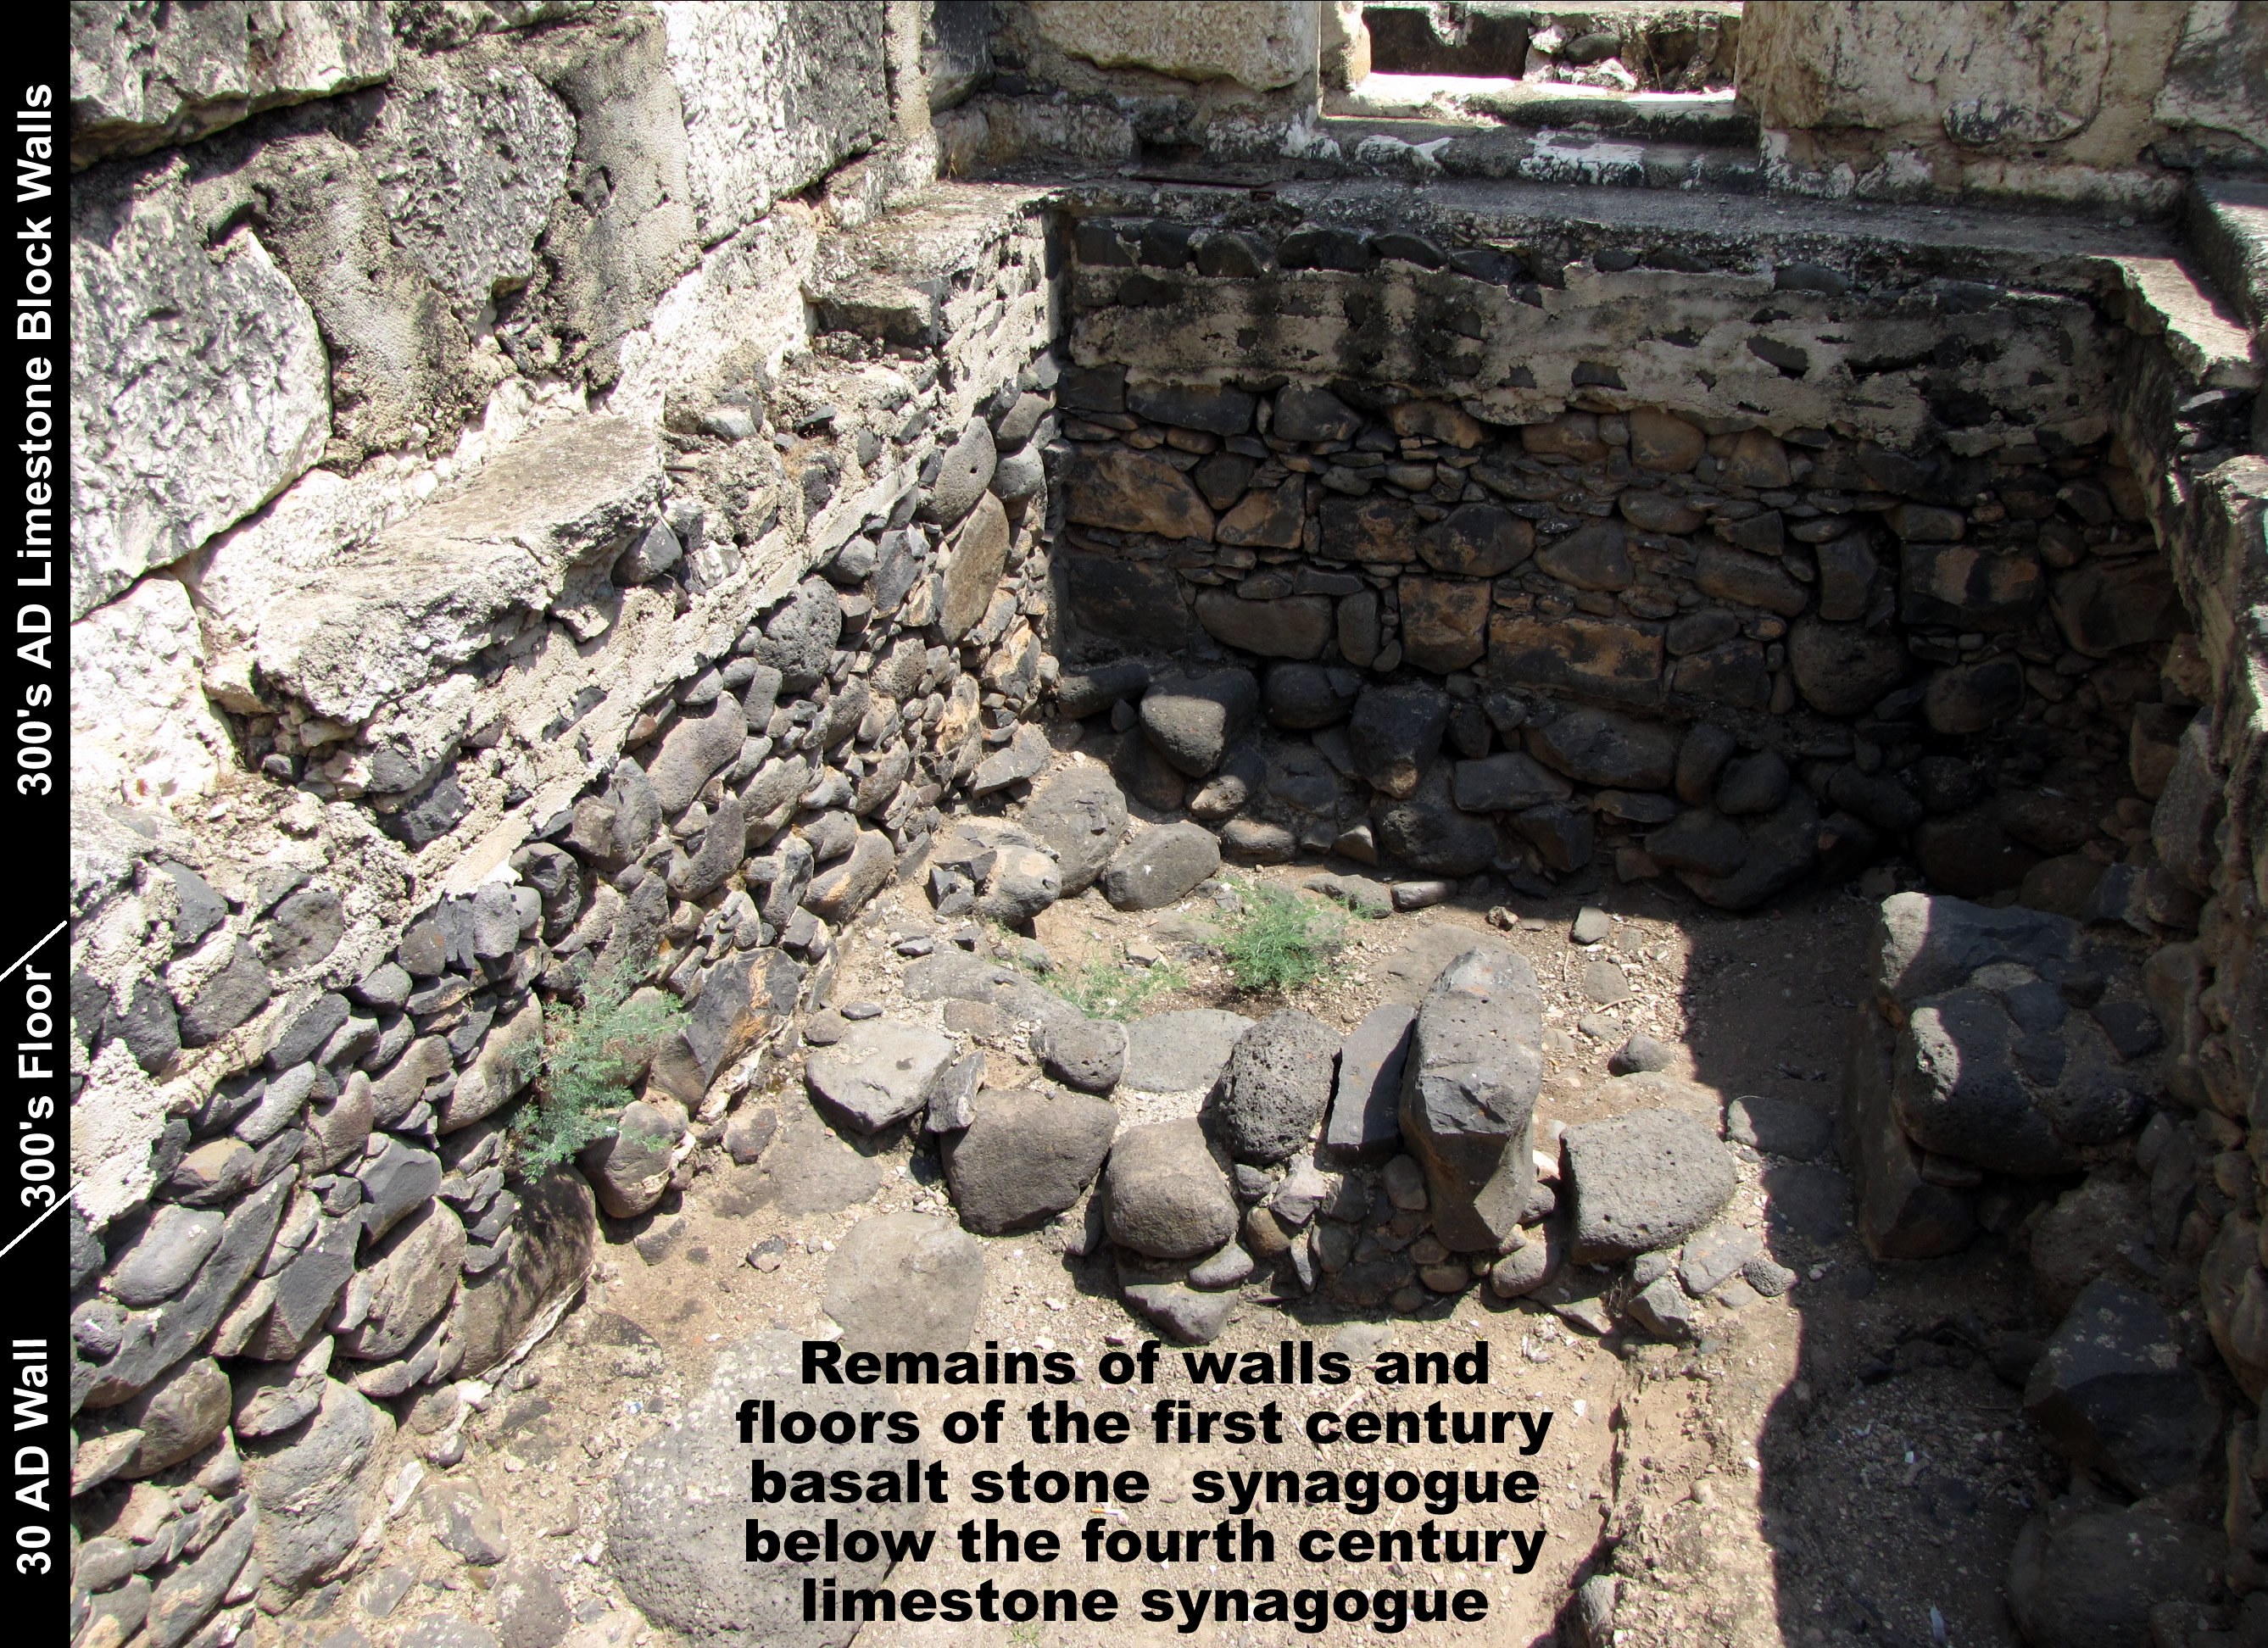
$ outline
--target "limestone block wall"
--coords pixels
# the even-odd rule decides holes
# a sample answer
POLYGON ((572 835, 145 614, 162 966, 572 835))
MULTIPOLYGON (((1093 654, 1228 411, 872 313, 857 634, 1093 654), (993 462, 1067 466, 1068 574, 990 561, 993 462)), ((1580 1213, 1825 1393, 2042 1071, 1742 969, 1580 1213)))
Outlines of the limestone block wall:
POLYGON ((1813 194, 1889 199, 1962 193, 2064 200, 2104 207, 2165 210, 2180 198, 2186 173, 2199 166, 2257 169, 2268 136, 2257 96, 2244 83, 2263 47, 2258 17, 2244 5, 2107 4, 2038 7, 1963 3, 1923 8, 1752 0, 1743 11, 1736 82, 1764 129, 1764 156, 1776 184, 1813 194))
POLYGON ((1134 167, 1147 175, 1252 180, 1252 174, 1511 177, 1646 188, 1695 187, 1869 201, 1977 200, 2163 217, 2176 210, 2191 177, 2257 173, 2264 164, 2257 9, 2216 0, 1880 6, 1856 0, 1756 0, 1748 6, 1359 6, 1347 0, 1163 0, 1131 8, 999 0, 992 40, 937 129, 945 166, 958 176, 1005 167, 1134 167), (1699 98, 1624 102, 1631 91, 1699 93, 1699 98))
POLYGON ((1212 165, 1279 158, 1294 134, 1313 126, 1319 97, 1320 8, 1307 0, 1263 0, 1232 5, 1167 2, 1134 6, 1096 6, 1076 0, 994 0, 990 45, 970 96, 938 121, 942 164, 954 175, 968 175, 1043 155, 1086 164, 1133 162, 1148 155, 1212 165))
POLYGON ((1254 789, 1250 840, 1380 851, 1431 872, 1675 872, 1714 902, 1749 906, 1812 870, 1819 841, 1836 875, 1903 844, 1939 887, 1977 897, 2019 887, 2080 914, 2102 871, 2129 846, 2184 697, 2164 683, 2166 658, 2196 656, 2128 447, 2110 428, 2131 332, 2115 269, 1981 280, 1860 261, 1769 263, 1735 250, 1600 247, 1576 261, 1547 244, 1475 246, 1377 226, 1081 216, 1071 224, 1071 368, 1062 385, 1062 571, 1068 613, 1090 650, 1194 651, 1262 670, 1263 719, 1292 732, 1352 719, 1339 792, 1254 789), (1437 702, 1414 749, 1377 745, 1363 707, 1373 694, 1437 702), (1580 752, 1554 728, 1668 724, 1664 756, 1580 752), (1428 773, 1414 793, 1384 775, 1411 763, 1428 773), (2154 741, 2134 745, 2135 705, 2150 706, 2154 741))

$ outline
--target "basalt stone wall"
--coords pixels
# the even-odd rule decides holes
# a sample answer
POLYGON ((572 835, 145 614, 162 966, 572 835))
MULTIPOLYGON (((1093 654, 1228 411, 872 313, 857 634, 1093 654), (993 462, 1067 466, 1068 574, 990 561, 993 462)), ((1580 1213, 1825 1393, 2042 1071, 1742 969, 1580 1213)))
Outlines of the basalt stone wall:
MULTIPOLYGON (((2196 644, 2151 526, 2133 454, 2108 420, 2128 333, 2107 288, 2053 269, 2029 287, 1857 263, 1746 264, 1735 250, 1596 249, 1577 262, 1550 245, 1467 246, 1405 232, 1084 217, 1071 225, 1071 351, 1057 447, 1064 593, 1086 650, 1194 653, 1259 671, 1260 718, 1285 732, 1351 724, 1317 743, 1349 781, 1331 794, 1254 785, 1259 840, 1388 855, 1424 871, 1566 873, 1609 858, 1625 877, 1674 872, 1714 903, 1749 906, 1824 862, 1837 876, 1903 847, 1945 888, 1973 895, 2013 891, 2042 864, 2077 855, 2099 868, 2126 849, 2195 684, 2196 644)), ((2190 408, 2211 449, 2235 405, 2190 408)))
MULTIPOLYGON (((2258 1559, 2264 1482, 2250 1451, 2258 1428, 2248 1408, 2268 1389, 2268 1280, 2259 1234, 2268 1202, 2263 1167, 2268 1140, 2268 554, 2262 533, 2268 472, 2251 441, 2209 442, 2183 431, 2181 415, 2214 394, 2198 382, 2199 359, 2174 335, 2139 342, 2117 427, 2154 475, 2145 501, 2198 631, 2198 711, 2183 715, 2151 820, 2150 873, 2175 879, 2198 905, 2193 931, 2162 931, 2146 967, 2151 1002, 2164 1026, 2169 1064, 2163 1108, 2140 1136, 2132 1167, 2089 1178, 2088 1192, 2147 1210, 2153 1255, 2245 1399, 2232 1408, 2224 1439, 2228 1487, 2221 1508, 2231 1588, 2246 1593, 2268 1581, 2258 1559)), ((2257 190, 2227 186, 2201 193, 2191 211, 2192 243, 2222 283, 2228 352, 2257 337, 2263 316, 2263 226, 2257 190)))
POLYGON ((83 1641, 225 1644, 367 1552, 404 1435, 440 1464, 460 1454, 458 1383, 506 1367, 571 1305, 595 1257, 600 1220, 651 1210, 701 1144, 717 1144, 780 1031, 828 979, 833 938, 949 813, 1036 769, 1046 743, 1026 722, 1052 675, 1042 444, 1051 436, 1057 301, 1040 191, 934 184, 926 87, 951 67, 926 7, 368 6, 85 10, 74 84, 75 467, 72 1041, 75 1634, 83 1641), (508 1146, 548 1018, 600 977, 671 1002, 688 1021, 640 1062, 637 1102, 571 1163, 529 1175, 508 1146))
POLYGON ((479 1377, 549 1329, 593 1262, 599 1213, 631 1219, 654 1207, 696 1144, 717 1143, 768 1045, 826 976, 831 938, 952 810, 1035 771, 1048 747, 1023 721, 1053 670, 1037 634, 1048 605, 1036 454, 1054 372, 1026 298, 1039 291, 1037 219, 994 217, 976 264, 956 272, 992 353, 970 379, 955 376, 950 324, 934 349, 885 349, 843 332, 810 444, 873 472, 836 531, 801 539, 814 569, 699 585, 686 559, 734 552, 687 477, 732 461, 752 414, 729 386, 686 430, 652 436, 606 417, 551 424, 381 536, 370 583, 338 578, 294 620, 298 672, 266 668, 231 724, 279 812, 267 861, 251 870, 169 819, 122 810, 89 815, 86 850, 106 870, 70 991, 86 1130, 130 1136, 137 1094, 154 1110, 155 1142, 117 1163, 102 1229, 72 1213, 77 1512, 91 1553, 82 1610, 185 1608, 305 1589, 347 1559, 376 1505, 369 1466, 398 1422, 446 1463, 461 1418, 452 1381, 479 1377), (572 1166, 523 1177, 507 1141, 551 1004, 613 976, 685 1008, 690 1022, 642 1060, 638 1100, 572 1166), (395 703, 443 728, 416 780, 401 742, 353 732, 354 710, 320 694, 367 692, 390 652, 426 644, 395 703), (511 586, 509 561, 547 541, 577 544, 574 604, 511 586), (348 842, 399 873, 386 907, 410 913, 387 932, 338 855, 348 842), (470 608, 486 622, 461 657, 434 657, 429 643, 470 608), (217 1582, 200 1565, 212 1549, 233 1565, 217 1582), (423 864, 438 897, 415 898, 423 864))
MULTIPOLYGON (((1902 895, 1884 904, 1869 997, 1855 1015, 1845 1078, 1844 1150, 1856 1184, 1859 1232, 1879 1257, 1926 1259, 1962 1247, 1978 1228, 1998 1231, 2027 1256, 2043 1313, 2064 1319, 2026 1385, 2026 1405, 2066 1450, 2123 1491, 2180 1505, 2221 1537, 2213 1559, 2239 1622, 2259 1618, 2265 1485, 2255 1408, 2268 1387, 2268 1271, 2262 1268, 2264 1125, 2268 1127, 2268 925, 2261 916, 2268 879, 2268 700, 2261 671, 2268 574, 2261 530, 2268 468, 2247 446, 2261 317, 2259 223, 2250 190, 2213 189, 2195 202, 2191 244, 2225 283, 2220 298, 2128 312, 2140 323, 2122 352, 2114 430, 2145 480, 2139 497, 2195 635, 2167 655, 2158 694, 2132 709, 2132 835, 2117 862, 2095 871, 2085 906, 2056 914, 2040 878, 2027 879, 2023 908, 1992 912, 1902 895), (2056 1350, 2084 1339, 2128 1372, 2147 1361, 2159 1380, 2118 1416, 2089 1403, 2088 1374, 2056 1350), (1987 1089, 2025 1100, 1993 1125, 1979 1127, 1974 1100, 1987 1089)), ((2011 1596, 2023 1594, 2037 1546, 2016 1556, 2011 1596)))

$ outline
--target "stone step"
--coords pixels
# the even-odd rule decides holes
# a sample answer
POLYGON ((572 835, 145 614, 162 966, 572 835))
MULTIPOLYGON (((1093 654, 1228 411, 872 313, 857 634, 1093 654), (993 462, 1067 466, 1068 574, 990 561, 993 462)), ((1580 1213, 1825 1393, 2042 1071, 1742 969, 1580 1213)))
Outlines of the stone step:
POLYGON ((2200 179, 2187 197, 2183 224, 2196 258, 2229 302, 2257 328, 2268 324, 2268 183, 2200 179))
POLYGON ((2118 280, 2124 299, 2126 325, 2145 336, 2162 336, 2174 361, 2196 389, 2257 389, 2263 381, 2263 360, 2250 327, 2184 260, 2169 256, 2113 256, 2102 260, 2118 280))

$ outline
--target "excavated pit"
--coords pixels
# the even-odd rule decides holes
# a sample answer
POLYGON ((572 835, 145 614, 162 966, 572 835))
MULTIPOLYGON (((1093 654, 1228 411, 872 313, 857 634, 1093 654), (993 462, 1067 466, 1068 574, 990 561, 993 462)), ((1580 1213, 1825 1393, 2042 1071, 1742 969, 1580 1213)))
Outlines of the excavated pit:
MULTIPOLYGON (((586 417, 519 403, 420 490, 289 494, 197 558, 202 697, 227 804, 198 821, 115 811, 86 820, 96 924, 72 986, 85 1093, 131 1094, 136 1120, 72 1247, 82 1581, 75 1641, 446 1648, 968 1640, 948 1622, 805 1623, 794 1573, 744 1563, 733 1398, 811 1399, 784 1371, 800 1341, 1077 1355, 1076 1401, 1147 1412, 1092 1378, 1103 1350, 1461 1354, 1490 1344, 1486 1406, 1555 1416, 1533 1503, 1538 1554, 1393 1556, 1341 1534, 1473 1524, 1475 1508, 1256 1513, 1278 1550, 1068 1564, 1123 1599, 1117 1621, 1011 1626, 1011 1640, 1169 1639, 1205 1597, 1135 1622, 1143 1590, 1208 1591, 1221 1640, 1288 1640, 1229 1614, 1227 1587, 1476 1594, 1486 1623, 1411 1627, 1485 1643, 2076 1643, 2102 1619, 2190 1648, 2258 1626, 2250 1402, 2265 1381, 2242 1082, 2260 1068, 2242 641, 2232 640, 2261 493, 2246 329, 2183 269, 2169 227, 1484 180, 1278 177, 1231 187, 1057 172, 937 189, 821 243, 805 345, 768 366, 727 249, 701 276, 723 342, 621 345, 586 417), (597 967, 683 1008, 607 1134, 540 1179, 510 1171, 535 1043, 597 967), (1241 913, 1275 893, 1344 920, 1329 973, 1285 992, 1236 989, 1221 951, 1241 913), (1425 1119, 1419 1077, 1475 1043, 1507 1061, 1479 1147, 1425 1119), (2115 1323, 2104 1366, 2070 1368, 2080 1298, 2115 1323)), ((1251 1451, 1213 1443, 1146 1456, 1157 1493, 1109 1508, 1110 1527, 1193 1534, 1222 1515, 1189 1473, 1251 1468, 1251 1451)), ((1008 1564, 952 1541, 927 1563, 843 1562, 843 1587, 1009 1585, 1008 1564)), ((1292 1446, 1307 1470, 1471 1468, 1474 1448, 1292 1446)), ((1345 1411, 1349 1390, 1237 1385, 1219 1403, 1345 1411)), ((1706 32, 1655 65, 1663 85, 1720 86, 1706 32)), ((1043 1450, 924 1443, 963 1475, 1043 1450)), ((1012 1507, 1077 1551, 1091 1506, 1012 1507)), ((932 1439, 961 1393, 890 1390, 932 1439)), ((1130 1453, 1074 1443, 1043 1463, 1112 1473, 1130 1453)))

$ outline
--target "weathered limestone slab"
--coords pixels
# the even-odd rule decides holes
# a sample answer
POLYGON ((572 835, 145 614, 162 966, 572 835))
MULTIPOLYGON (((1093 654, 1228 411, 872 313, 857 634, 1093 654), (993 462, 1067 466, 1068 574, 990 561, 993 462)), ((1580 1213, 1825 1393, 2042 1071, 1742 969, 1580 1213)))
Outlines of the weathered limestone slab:
POLYGON ((374 140, 366 153, 391 233, 470 327, 477 325, 484 307, 537 273, 535 249, 565 179, 576 135, 574 119, 559 98, 518 63, 505 63, 417 86, 397 85, 382 106, 374 140))
POLYGON ((385 80, 394 65, 394 41, 384 9, 350 0, 295 0, 294 4, 180 6, 143 4, 79 7, 70 14, 70 160, 75 171, 107 156, 140 154, 169 144, 191 142, 260 111, 335 95, 385 80))
POLYGON ((1314 68, 1318 49, 1314 7, 1289 0, 1227 10, 1205 4, 1170 4, 1127 8, 1094 6, 1080 0, 1036 0, 1027 9, 1039 33, 1058 49, 1103 67, 1135 67, 1191 82, 1229 79, 1256 91, 1289 86, 1314 68))
POLYGON ((71 635, 72 781, 136 806, 190 799, 208 793, 220 771, 235 764, 229 733, 202 690, 202 637, 196 613, 181 582, 170 577, 151 577, 75 624, 71 635))
POLYGON ((721 6, 676 0, 659 6, 666 27, 668 69, 684 110, 688 176, 700 239, 709 245, 769 212, 778 197, 796 193, 879 140, 888 126, 882 11, 868 6, 721 6))
POLYGON ((328 364, 313 313, 248 228, 239 228, 211 246, 190 195, 185 163, 177 158, 108 173, 72 191, 71 354, 77 369, 71 408, 71 616, 79 618, 150 568, 174 562, 260 506, 320 459, 330 426, 328 364))
POLYGON ((368 720, 380 704, 465 663, 496 640, 496 626, 514 611, 542 610, 559 601, 577 571, 598 576, 657 512, 660 487, 659 460, 648 435, 617 419, 599 418, 541 428, 493 461, 463 490, 422 510, 384 534, 354 563, 336 570, 267 615, 254 644, 261 671, 320 715, 356 725, 368 720))

